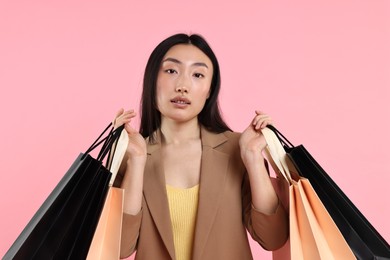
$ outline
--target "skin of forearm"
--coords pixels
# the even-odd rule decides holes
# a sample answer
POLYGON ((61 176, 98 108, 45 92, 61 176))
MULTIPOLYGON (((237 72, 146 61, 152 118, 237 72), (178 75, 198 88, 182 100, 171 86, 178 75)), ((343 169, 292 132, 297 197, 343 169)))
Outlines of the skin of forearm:
POLYGON ((131 214, 129 215, 134 215, 138 214, 141 209, 142 204, 143 181, 145 164, 145 160, 141 160, 137 161, 128 160, 124 178, 122 183, 122 187, 125 191, 124 192, 124 213, 131 214))
POLYGON ((244 160, 244 163, 248 172, 251 190, 252 200, 253 207, 257 210, 265 214, 270 214, 274 213, 277 207, 278 203, 278 199, 267 171, 266 167, 264 163, 264 159, 262 155, 252 155, 248 157, 251 159, 244 160))

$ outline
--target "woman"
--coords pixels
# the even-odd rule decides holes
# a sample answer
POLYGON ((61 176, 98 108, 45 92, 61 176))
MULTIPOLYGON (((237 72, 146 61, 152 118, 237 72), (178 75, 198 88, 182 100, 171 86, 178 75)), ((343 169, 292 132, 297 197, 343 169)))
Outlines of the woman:
POLYGON ((116 183, 125 189, 125 200, 122 236, 121 256, 126 257, 136 251, 136 259, 252 259, 246 229, 264 249, 273 250, 282 246, 288 238, 288 225, 286 212, 280 204, 269 177, 265 161, 261 152, 267 146, 260 130, 272 122, 270 116, 256 110, 253 120, 242 134, 232 132, 222 118, 219 109, 217 100, 220 87, 220 75, 218 62, 213 52, 205 40, 199 35, 176 34, 166 39, 157 46, 150 56, 145 70, 142 99, 140 133, 129 124, 136 115, 134 110, 125 111, 121 108, 116 117, 115 126, 124 124, 129 136, 129 143, 116 183))

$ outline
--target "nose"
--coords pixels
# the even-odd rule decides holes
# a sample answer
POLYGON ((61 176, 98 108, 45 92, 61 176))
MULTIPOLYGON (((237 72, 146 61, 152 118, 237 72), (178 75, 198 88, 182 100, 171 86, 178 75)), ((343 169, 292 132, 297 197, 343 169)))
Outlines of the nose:
POLYGON ((184 93, 188 93, 188 89, 184 86, 180 86, 176 87, 176 92, 183 94, 184 93))
POLYGON ((187 93, 188 93, 190 85, 191 85, 191 80, 185 75, 180 75, 178 79, 177 78, 176 87, 175 91, 182 94, 187 93))

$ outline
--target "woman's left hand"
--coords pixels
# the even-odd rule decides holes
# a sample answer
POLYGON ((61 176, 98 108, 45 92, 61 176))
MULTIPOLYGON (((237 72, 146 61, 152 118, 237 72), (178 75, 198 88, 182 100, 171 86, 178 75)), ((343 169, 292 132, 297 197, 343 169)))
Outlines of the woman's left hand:
POLYGON ((266 142, 264 137, 261 132, 261 129, 265 128, 268 125, 272 125, 272 120, 270 116, 260 111, 256 110, 255 112, 256 114, 254 118, 249 125, 242 134, 240 138, 239 145, 240 143, 241 156, 244 162, 251 162, 259 158, 263 158, 262 155, 262 151, 266 146, 266 142))

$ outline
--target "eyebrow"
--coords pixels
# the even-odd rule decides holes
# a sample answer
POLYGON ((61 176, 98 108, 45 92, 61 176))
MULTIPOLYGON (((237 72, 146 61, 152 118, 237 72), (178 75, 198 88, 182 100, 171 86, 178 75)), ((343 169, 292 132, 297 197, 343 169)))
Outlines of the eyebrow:
MULTIPOLYGON (((182 62, 174 58, 171 58, 169 57, 165 59, 161 62, 163 63, 167 61, 170 61, 178 64, 182 64, 182 62)), ((201 62, 196 62, 191 65, 192 66, 202 66, 208 68, 208 67, 205 63, 201 62)))

